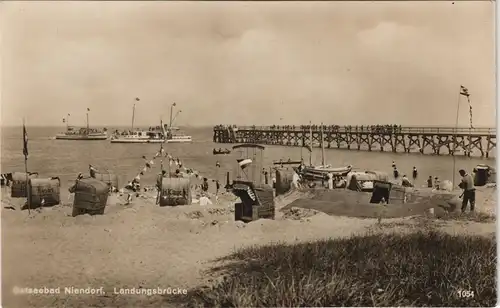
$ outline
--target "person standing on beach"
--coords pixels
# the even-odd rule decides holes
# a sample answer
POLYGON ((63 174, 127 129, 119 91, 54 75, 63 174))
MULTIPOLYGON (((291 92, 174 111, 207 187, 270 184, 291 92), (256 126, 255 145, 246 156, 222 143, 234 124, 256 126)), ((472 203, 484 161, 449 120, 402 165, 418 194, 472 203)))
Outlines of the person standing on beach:
POLYGON ((220 184, 218 180, 215 181, 216 187, 215 197, 216 203, 218 203, 218 195, 220 187, 220 184))
POLYGON ((392 161, 392 168, 396 168, 396 164, 395 161, 392 161))
POLYGON ((412 175, 413 181, 415 181, 417 179, 418 173, 417 169, 414 165, 412 175))
POLYGON ((474 212, 475 206, 475 189, 472 176, 468 174, 465 170, 461 169, 460 168, 459 173, 462 177, 461 182, 459 185, 460 188, 463 189, 463 198, 461 211, 464 213, 467 207, 467 204, 470 203, 470 212, 474 212))
POLYGON ((208 192, 209 185, 208 184, 208 179, 206 178, 204 178, 201 187, 203 191, 204 192, 208 192))
POLYGON ((428 180, 427 181, 427 186, 428 188, 432 188, 433 186, 432 176, 429 176, 428 180))

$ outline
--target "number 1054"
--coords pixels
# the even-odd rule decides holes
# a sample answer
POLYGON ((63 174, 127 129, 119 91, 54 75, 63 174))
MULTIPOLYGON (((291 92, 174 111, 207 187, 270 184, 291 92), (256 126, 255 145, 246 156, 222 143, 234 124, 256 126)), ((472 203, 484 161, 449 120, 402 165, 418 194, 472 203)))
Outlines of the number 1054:
POLYGON ((457 293, 460 298, 473 298, 474 296, 474 291, 466 290, 458 290, 457 293))

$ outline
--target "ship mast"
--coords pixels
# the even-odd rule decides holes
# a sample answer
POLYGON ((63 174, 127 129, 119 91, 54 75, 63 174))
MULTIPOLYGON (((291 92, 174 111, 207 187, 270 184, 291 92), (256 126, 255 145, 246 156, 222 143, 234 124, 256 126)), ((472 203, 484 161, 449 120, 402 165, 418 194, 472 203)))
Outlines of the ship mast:
POLYGON ((87 134, 89 134, 89 113, 90 109, 88 107, 87 109, 86 117, 87 119, 87 134))
POLYGON ((172 125, 173 109, 173 107, 177 106, 176 105, 175 101, 171 106, 170 113, 169 128, 171 131, 172 125))
POLYGON ((134 128, 134 124, 135 112, 135 105, 136 107, 135 103, 133 106, 132 121, 131 129, 133 132, 134 128))
POLYGON ((169 139, 172 134, 172 129, 173 113, 173 109, 176 105, 175 101, 171 106, 170 113, 169 127, 167 133, 168 136, 165 136, 165 138, 169 139))

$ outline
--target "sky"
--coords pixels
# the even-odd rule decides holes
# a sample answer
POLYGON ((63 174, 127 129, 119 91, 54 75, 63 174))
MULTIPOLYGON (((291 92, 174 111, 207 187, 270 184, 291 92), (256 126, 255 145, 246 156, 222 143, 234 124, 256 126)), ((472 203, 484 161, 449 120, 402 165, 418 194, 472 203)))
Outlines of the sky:
POLYGON ((45 126, 64 125, 61 119, 70 113, 70 125, 85 125, 86 109, 90 108, 90 126, 131 126, 132 106, 136 103, 135 126, 157 125, 161 118, 168 123, 171 103, 177 103, 173 113, 182 110, 176 119, 176 125, 200 126, 218 124, 252 125, 325 123, 330 124, 382 124, 455 126, 457 106, 460 106, 459 126, 469 126, 469 106, 465 97, 458 95, 461 83, 469 89, 475 126, 495 126, 496 110, 495 96, 494 3, 489 1, 350 2, 93 2, 77 1, 59 2, 4 1, 0 3, 1 57, 1 125, 19 125, 24 117, 28 125, 45 126))

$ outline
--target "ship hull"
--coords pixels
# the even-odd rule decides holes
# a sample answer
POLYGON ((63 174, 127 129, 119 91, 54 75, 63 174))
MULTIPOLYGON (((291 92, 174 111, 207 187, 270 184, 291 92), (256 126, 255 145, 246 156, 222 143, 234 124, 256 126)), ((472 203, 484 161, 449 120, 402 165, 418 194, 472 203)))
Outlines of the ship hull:
POLYGON ((161 139, 151 140, 141 140, 123 139, 111 139, 111 143, 131 143, 135 144, 142 143, 142 144, 147 143, 163 143, 166 141, 161 139))
POLYGON ((71 136, 63 135, 59 135, 54 138, 57 140, 82 140, 91 141, 102 140, 106 140, 109 138, 106 136, 71 136))
POLYGON ((193 141, 190 139, 169 139, 165 142, 170 143, 190 143, 193 141))

